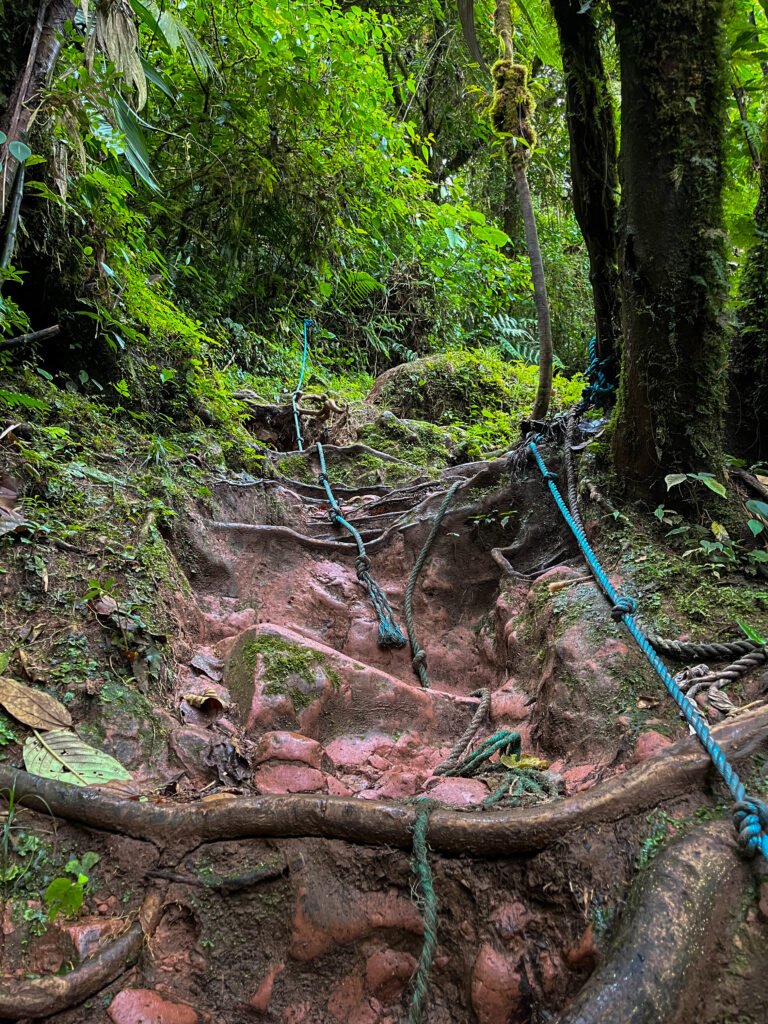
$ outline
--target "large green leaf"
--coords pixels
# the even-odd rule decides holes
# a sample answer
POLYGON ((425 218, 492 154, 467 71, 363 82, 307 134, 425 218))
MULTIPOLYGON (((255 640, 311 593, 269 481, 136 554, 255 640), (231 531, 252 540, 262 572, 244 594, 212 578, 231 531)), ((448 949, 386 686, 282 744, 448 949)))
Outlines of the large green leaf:
POLYGON ((103 784, 115 780, 129 781, 131 774, 116 760, 109 755, 90 746, 69 730, 59 729, 48 733, 44 737, 37 733, 27 739, 23 748, 23 760, 28 772, 48 779, 80 786, 103 784))
POLYGON ((141 129, 141 120, 118 93, 110 97, 111 106, 114 113, 116 125, 124 139, 124 154, 126 159, 142 181, 153 191, 160 191, 159 186, 149 165, 149 159, 141 129))

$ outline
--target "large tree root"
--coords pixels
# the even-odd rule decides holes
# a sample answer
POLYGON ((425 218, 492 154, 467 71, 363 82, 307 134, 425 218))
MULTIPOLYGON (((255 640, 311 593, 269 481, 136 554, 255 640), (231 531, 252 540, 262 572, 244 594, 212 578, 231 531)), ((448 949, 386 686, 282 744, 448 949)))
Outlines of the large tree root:
MULTIPOLYGON (((249 797, 215 795, 191 805, 175 806, 136 803, 93 790, 50 781, 0 765, 0 789, 14 790, 16 803, 96 829, 120 833, 164 847, 187 843, 263 837, 320 837, 404 848, 410 847, 417 807, 407 804, 310 794, 249 797)), ((463 812, 437 808, 430 817, 429 844, 436 851, 482 857, 503 856, 536 851, 560 840, 574 829, 611 823, 643 812, 691 791, 711 777, 711 761, 695 740, 689 737, 625 774, 566 799, 538 807, 508 810, 463 812)), ((743 760, 762 747, 768 727, 768 707, 760 707, 713 728, 713 735, 734 761, 743 760)))
POLYGON ((163 905, 163 891, 152 889, 145 898, 137 919, 125 933, 106 946, 67 975, 42 977, 38 979, 10 983, 0 988, 0 1018, 16 1021, 24 1018, 41 1019, 62 1011, 79 1003, 100 991, 137 961, 147 940, 155 931, 162 915, 163 905))
POLYGON ((628 909, 608 960, 592 976, 570 1008, 559 1019, 558 1024, 673 1024, 692 1020, 696 996, 695 973, 702 960, 711 953, 728 913, 738 905, 750 872, 747 863, 733 856, 733 843, 726 825, 716 823, 700 828, 661 853, 641 879, 633 902, 635 910, 628 909))

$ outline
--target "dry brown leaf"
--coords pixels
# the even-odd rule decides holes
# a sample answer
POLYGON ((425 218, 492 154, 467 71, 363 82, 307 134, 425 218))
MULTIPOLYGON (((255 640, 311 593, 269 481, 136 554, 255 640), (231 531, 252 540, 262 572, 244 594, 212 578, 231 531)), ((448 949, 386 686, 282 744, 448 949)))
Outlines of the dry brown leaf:
POLYGON ((50 730, 70 727, 72 723, 71 715, 59 701, 45 693, 19 683, 7 677, 0 676, 0 702, 7 712, 22 723, 40 730, 50 730))
POLYGON ((187 693, 183 695, 183 699, 192 707, 209 717, 217 717, 225 711, 226 706, 220 697, 216 693, 211 690, 206 690, 200 693, 187 693))
POLYGON ((637 702, 637 709, 651 709, 657 707, 660 703, 660 699, 651 697, 640 697, 637 702))

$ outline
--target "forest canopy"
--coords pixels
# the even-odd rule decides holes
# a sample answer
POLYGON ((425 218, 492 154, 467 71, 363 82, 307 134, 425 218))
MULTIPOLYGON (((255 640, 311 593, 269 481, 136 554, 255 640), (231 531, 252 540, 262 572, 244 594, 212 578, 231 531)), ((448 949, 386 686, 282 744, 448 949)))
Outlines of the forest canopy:
POLYGON ((624 360, 613 454, 621 474, 646 486, 673 472, 720 471, 724 456, 765 458, 766 411, 764 106, 768 24, 763 3, 692 0, 685 4, 656 1, 641 14, 626 2, 414 0, 399 2, 220 3, 196 0, 158 6, 151 0, 53 1, 6 6, 0 29, 10 59, 2 74, 3 335, 10 340, 58 323, 58 341, 0 352, 9 369, 25 359, 44 374, 141 414, 237 416, 233 395, 257 375, 287 389, 296 373, 301 318, 317 322, 314 357, 327 373, 377 373, 395 364, 453 348, 490 349, 505 359, 545 366, 550 334, 556 367, 569 374, 586 368, 591 335, 612 385, 624 360), (496 74, 504 51, 524 90, 516 96, 508 73, 496 74))

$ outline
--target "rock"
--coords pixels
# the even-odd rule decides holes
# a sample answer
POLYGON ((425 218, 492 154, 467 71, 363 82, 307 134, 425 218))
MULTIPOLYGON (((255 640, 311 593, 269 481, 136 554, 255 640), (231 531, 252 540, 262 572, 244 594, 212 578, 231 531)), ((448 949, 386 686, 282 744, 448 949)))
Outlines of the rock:
POLYGON ((154 991, 139 989, 125 989, 116 995, 108 1009, 108 1015, 115 1024, 199 1024, 200 1019, 195 1011, 190 1006, 169 1001, 164 999, 154 991))
POLYGON ((281 962, 272 966, 265 976, 256 992, 248 1002, 248 1006, 257 1013, 263 1014, 267 1012, 272 996, 275 981, 278 976, 285 968, 285 964, 281 962))
POLYGON ((296 761, 303 762, 316 770, 320 768, 323 750, 320 743, 299 733, 286 731, 270 731, 262 735, 255 750, 253 763, 257 765, 272 758, 279 760, 292 762, 296 761))
POLYGON ((478 1024, 508 1024, 521 1006, 523 1000, 522 979, 515 963, 486 942, 481 948, 476 958, 472 973, 471 990, 472 1005, 477 1017, 478 1024))
POLYGON ((586 764, 582 765, 578 765, 563 771, 562 775, 565 785, 566 794, 568 795, 588 789, 594 784, 594 780, 600 766, 593 764, 586 764))
POLYGON ((428 782, 426 789, 430 797, 447 805, 456 807, 476 805, 480 803, 489 796, 489 790, 485 783, 478 779, 453 777, 449 778, 443 778, 438 776, 428 782))
POLYGON ((65 964, 74 961, 76 957, 74 945, 69 935, 56 925, 50 927, 43 935, 31 937, 28 949, 28 959, 29 969, 32 973, 42 975, 57 974, 65 964))
POLYGON ((190 663, 191 667, 206 676, 211 680, 216 683, 220 682, 223 676, 222 670, 224 665, 223 661, 214 655, 200 650, 192 659, 190 663))
POLYGON ((417 964, 416 959, 408 953, 389 949, 382 949, 371 955, 366 962, 365 981, 367 990, 385 1004, 398 999, 414 974, 417 964))
POLYGON ((375 892, 359 895, 341 885, 331 893, 300 889, 294 916, 289 954, 294 960, 307 961, 318 958, 336 947, 349 945, 381 929, 392 929, 418 936, 423 935, 423 921, 415 905, 395 892, 375 892))
MULTIPOLYGON (((80 960, 84 959, 94 953, 99 946, 125 928, 125 922, 118 918, 105 918, 101 916, 81 918, 75 923, 63 925, 63 930, 67 933, 72 942, 80 960)), ((104 903, 105 913, 109 913, 110 907, 104 903)))
POLYGON ((640 763, 656 755, 672 745, 672 740, 654 730, 647 730, 639 734, 635 748, 633 759, 635 763, 640 763))
POLYGON ((324 789, 325 777, 321 771, 301 764, 289 762, 282 762, 271 765, 262 765, 255 773, 253 779, 254 785, 259 793, 268 794, 303 793, 314 792, 324 789))

